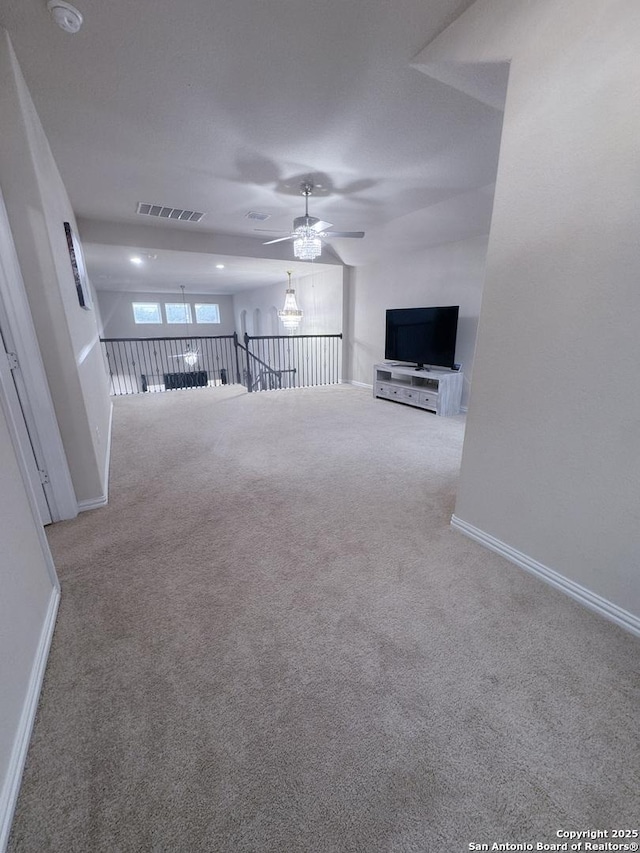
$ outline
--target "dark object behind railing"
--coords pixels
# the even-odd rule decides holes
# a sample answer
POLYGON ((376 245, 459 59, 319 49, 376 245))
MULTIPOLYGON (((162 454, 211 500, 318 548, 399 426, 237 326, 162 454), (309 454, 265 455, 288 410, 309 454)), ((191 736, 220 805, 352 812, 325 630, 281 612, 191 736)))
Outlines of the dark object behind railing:
POLYGON ((121 395, 227 384, 244 384, 248 391, 267 390, 339 383, 341 379, 341 335, 244 336, 244 347, 238 340, 237 333, 233 335, 147 338, 116 338, 102 339, 109 369, 112 395, 121 395))
POLYGON ((169 373, 164 373, 164 383, 166 390, 173 390, 181 388, 206 387, 209 383, 207 371, 201 370, 191 372, 169 373))

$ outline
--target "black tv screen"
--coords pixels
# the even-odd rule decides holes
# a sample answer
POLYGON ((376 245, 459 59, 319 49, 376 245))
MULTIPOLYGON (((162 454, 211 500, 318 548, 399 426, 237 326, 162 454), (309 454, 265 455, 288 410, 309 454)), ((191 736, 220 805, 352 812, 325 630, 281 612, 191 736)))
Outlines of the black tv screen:
POLYGON ((459 306, 400 309, 387 309, 386 317, 385 359, 397 361, 415 363, 420 367, 427 365, 453 368, 455 361, 455 352, 459 306))

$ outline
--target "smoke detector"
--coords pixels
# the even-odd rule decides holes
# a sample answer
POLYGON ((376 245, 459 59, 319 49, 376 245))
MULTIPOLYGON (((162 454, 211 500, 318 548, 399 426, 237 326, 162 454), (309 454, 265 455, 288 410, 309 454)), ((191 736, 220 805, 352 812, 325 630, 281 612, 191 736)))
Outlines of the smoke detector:
POLYGON ((80 12, 73 6, 63 0, 48 0, 47 7, 55 23, 63 30, 70 33, 77 33, 80 29, 83 22, 83 18, 80 12))

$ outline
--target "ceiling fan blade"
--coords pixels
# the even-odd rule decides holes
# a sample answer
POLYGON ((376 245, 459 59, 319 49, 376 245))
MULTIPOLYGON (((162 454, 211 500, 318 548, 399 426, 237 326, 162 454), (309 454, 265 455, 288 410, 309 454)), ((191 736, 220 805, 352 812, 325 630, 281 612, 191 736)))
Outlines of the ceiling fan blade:
POLYGON ((288 240, 293 239, 293 235, 287 235, 287 236, 264 242, 263 245, 267 245, 272 244, 279 242, 288 240))
POLYGON ((278 233, 282 234, 287 233, 285 229, 270 229, 254 228, 253 230, 257 232, 268 233, 278 233))
POLYGON ((326 229, 332 227, 332 224, 321 220, 319 220, 311 226, 314 230, 318 232, 322 232, 326 229))
POLYGON ((361 238, 365 236, 365 232, 361 231, 326 231, 322 233, 323 237, 353 238, 361 238))

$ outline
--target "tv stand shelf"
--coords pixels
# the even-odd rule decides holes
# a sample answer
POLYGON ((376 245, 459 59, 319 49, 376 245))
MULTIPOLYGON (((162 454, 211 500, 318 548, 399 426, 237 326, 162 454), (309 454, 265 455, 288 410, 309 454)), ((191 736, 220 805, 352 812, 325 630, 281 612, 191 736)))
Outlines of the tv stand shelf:
POLYGON ((464 375, 460 372, 438 369, 416 369, 407 364, 385 363, 374 364, 374 374, 373 393, 376 398, 386 399, 431 411, 441 416, 457 415, 460 411, 464 375))

